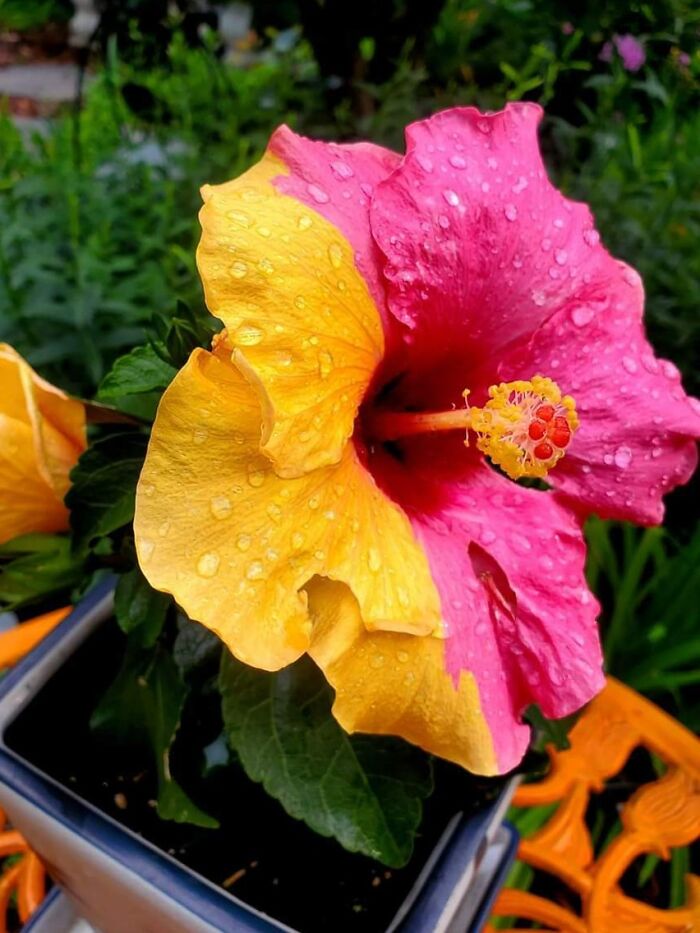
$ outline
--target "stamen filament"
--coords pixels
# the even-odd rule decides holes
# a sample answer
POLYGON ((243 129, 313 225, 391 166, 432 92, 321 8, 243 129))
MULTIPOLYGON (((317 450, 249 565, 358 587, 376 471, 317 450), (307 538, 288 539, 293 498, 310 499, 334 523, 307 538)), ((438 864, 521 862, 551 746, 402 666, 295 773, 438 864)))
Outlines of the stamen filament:
POLYGON ((470 425, 470 412, 467 408, 440 412, 412 412, 378 411, 374 413, 369 426, 369 432, 374 440, 381 441, 391 441, 414 435, 442 431, 460 430, 467 431, 470 425))
MULTIPOLYGON (((422 412, 375 410, 366 426, 369 438, 380 443, 432 432, 461 430, 465 432, 464 443, 469 445, 469 431, 476 435, 476 447, 513 480, 526 477, 544 478, 564 455, 579 424, 573 398, 563 395, 554 381, 536 374, 531 380, 522 380, 491 386, 488 392, 489 397, 483 407, 469 407, 439 412, 422 412)), ((464 390, 465 401, 470 392, 464 390)))

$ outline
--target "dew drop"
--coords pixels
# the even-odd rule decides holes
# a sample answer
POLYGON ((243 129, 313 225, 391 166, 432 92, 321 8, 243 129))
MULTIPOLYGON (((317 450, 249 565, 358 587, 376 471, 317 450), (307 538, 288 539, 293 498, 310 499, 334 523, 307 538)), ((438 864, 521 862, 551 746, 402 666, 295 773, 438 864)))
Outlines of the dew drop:
POLYGON ((491 544, 496 541, 497 536, 491 529, 483 528, 480 534, 480 539, 483 544, 487 545, 491 544))
POLYGON ((248 465, 247 474, 248 483, 254 488, 258 488, 262 486, 265 480, 265 474, 256 464, 252 463, 248 465))
POLYGON ((279 505, 272 503, 266 509, 268 515, 273 521, 278 522, 280 521, 282 514, 282 510, 279 505))
POLYGON ((540 307, 544 305, 546 301, 546 296, 542 291, 538 290, 532 290, 531 297, 534 304, 540 307))
POLYGON ((398 661, 402 663, 407 663, 409 659, 409 653, 403 650, 398 651, 396 656, 398 661))
POLYGON ((329 376, 333 369, 333 358, 331 353, 327 350, 323 350, 318 353, 319 375, 324 379, 329 376))
POLYGON ((166 537, 170 531, 171 525, 170 521, 165 520, 160 526, 159 529, 159 535, 162 537, 166 537))
POLYGON ((328 194, 318 186, 314 184, 309 184, 307 187, 307 191, 316 202, 320 204, 327 203, 330 199, 328 194))
POLYGON ((583 231, 583 237, 584 241, 587 245, 592 247, 598 244, 600 240, 600 235, 597 230, 591 228, 583 231))
POLYGON ((204 577, 213 577, 218 571, 220 560, 219 556, 213 552, 207 552, 202 555, 199 560, 197 566, 197 572, 204 577))
POLYGON ((504 212, 506 219, 512 222, 517 219, 518 213, 516 206, 512 204, 509 204, 504 208, 504 212))
POLYGON ((230 500, 225 496, 218 496, 212 498, 210 502, 210 509, 213 516, 218 519, 222 520, 228 517, 232 511, 232 506, 230 500))
POLYGON ((274 266, 270 260, 266 258, 262 258, 258 263, 258 267, 259 267, 261 271, 270 276, 274 271, 274 266))
POLYGON ((236 344, 243 346, 254 346, 260 343, 264 336, 264 331, 259 327, 252 324, 242 324, 233 332, 233 339, 236 344))
POLYGON ((248 566, 246 573, 246 578, 250 580, 254 580, 263 578, 265 574, 263 562, 259 560, 253 560, 248 566))
POLYGON ((251 536, 247 534, 239 534, 236 540, 236 545, 239 550, 243 552, 247 551, 250 547, 252 542, 251 536))
POLYGON ((354 176, 354 172, 350 165, 345 162, 338 160, 330 162, 330 167, 336 176, 342 179, 347 179, 354 176))
POLYGON ((375 654, 370 660, 370 665, 373 669, 377 669, 381 668, 384 664, 385 659, 383 655, 379 654, 375 654))
POLYGON ((296 550, 300 549, 303 545, 305 540, 304 535, 300 532, 297 531, 292 533, 291 537, 291 541, 292 547, 296 550))
POLYGON ((319 496, 312 496, 308 501, 308 507, 312 510, 318 509, 320 502, 319 496))
POLYGON ((155 544, 151 539, 143 538, 138 541, 138 553, 140 561, 147 562, 152 556, 155 548, 155 544))
POLYGON ((626 372, 630 374, 634 374, 638 371, 638 366, 635 360, 628 356, 623 356, 622 361, 622 365, 626 372))
POLYGON ((313 222, 312 218, 308 214, 304 214, 299 217, 297 224, 298 228, 303 231, 308 230, 312 226, 313 222))
POLYGON ((257 228, 257 233, 264 238, 269 238, 271 235, 271 230, 265 226, 261 226, 257 228))
POLYGON ((192 439, 194 444, 198 446, 203 445, 206 441, 208 437, 208 432, 204 427, 199 427, 194 430, 192 439))
POLYGON ((588 306, 578 306, 571 311, 571 318, 574 324, 578 327, 583 327, 591 322, 595 314, 594 310, 588 306))
POLYGON ((370 570, 375 573, 381 569, 382 561, 379 551, 375 548, 370 548, 368 554, 368 566, 370 570))
POLYGON ((444 200, 450 205, 453 206, 458 206, 460 203, 460 199, 458 194, 454 190, 450 189, 446 189, 442 192, 444 200))
POLYGON ((416 158, 421 168, 427 173, 432 173, 433 169, 433 164, 431 160, 426 156, 418 154, 416 158))
POLYGON ((150 483, 140 482, 138 488, 140 494, 146 497, 151 497, 155 490, 154 484, 150 483))
POLYGON ((617 467, 621 469, 625 469, 630 465, 633 456, 630 448, 625 446, 619 446, 614 453, 614 462, 617 467))
POLYGON ((464 158, 458 155, 453 155, 449 158, 449 162, 451 166, 458 169, 465 169, 467 164, 464 158))
POLYGON ((523 176, 519 176, 517 182, 513 185, 511 189, 515 194, 519 194, 527 188, 528 184, 527 179, 523 176))
POLYGON ((558 265, 562 266, 566 264, 568 258, 568 254, 565 250, 561 249, 556 249, 554 255, 555 261, 558 265))
POLYGON ((343 255, 340 245, 336 243, 332 243, 328 248, 328 255, 330 263, 336 269, 341 268, 343 255))
POLYGON ((232 210, 227 215, 229 218, 239 225, 245 228, 249 228, 251 225, 251 218, 245 213, 240 211, 232 210))
POLYGON ((246 263, 241 261, 235 261, 230 268, 231 273, 235 278, 240 279, 244 278, 248 271, 248 267, 246 263))

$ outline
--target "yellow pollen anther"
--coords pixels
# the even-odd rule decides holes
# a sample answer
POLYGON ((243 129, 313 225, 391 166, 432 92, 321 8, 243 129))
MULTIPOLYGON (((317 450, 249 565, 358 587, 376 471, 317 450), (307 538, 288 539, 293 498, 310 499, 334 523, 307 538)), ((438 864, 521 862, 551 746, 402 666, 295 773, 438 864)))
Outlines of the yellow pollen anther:
POLYGON ((562 395, 556 383, 547 377, 537 375, 528 381, 520 380, 489 387, 489 399, 483 408, 474 407, 470 409, 470 427, 477 436, 477 447, 511 478, 531 477, 544 478, 563 456, 579 423, 573 398, 562 395))
MULTIPOLYGON (((522 380, 490 386, 489 399, 483 407, 469 407, 442 412, 401 412, 377 410, 370 419, 368 425, 370 437, 379 441, 389 441, 413 435, 450 430, 464 430, 467 446, 469 429, 477 435, 477 447, 512 479, 524 477, 544 478, 563 456, 579 424, 574 401, 570 396, 563 396, 557 384, 549 378, 537 375, 530 380, 522 380)), ((465 402, 469 390, 464 391, 465 402)))

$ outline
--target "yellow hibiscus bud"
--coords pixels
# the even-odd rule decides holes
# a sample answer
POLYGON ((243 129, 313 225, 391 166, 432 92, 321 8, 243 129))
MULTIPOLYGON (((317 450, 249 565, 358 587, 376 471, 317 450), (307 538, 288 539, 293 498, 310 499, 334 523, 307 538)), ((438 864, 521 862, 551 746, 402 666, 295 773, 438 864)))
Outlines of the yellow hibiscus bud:
POLYGON ((70 484, 69 474, 86 445, 85 410, 82 404, 39 377, 24 359, 9 345, 0 343, 0 544, 25 533, 62 531, 68 527, 68 512, 63 501, 70 484))

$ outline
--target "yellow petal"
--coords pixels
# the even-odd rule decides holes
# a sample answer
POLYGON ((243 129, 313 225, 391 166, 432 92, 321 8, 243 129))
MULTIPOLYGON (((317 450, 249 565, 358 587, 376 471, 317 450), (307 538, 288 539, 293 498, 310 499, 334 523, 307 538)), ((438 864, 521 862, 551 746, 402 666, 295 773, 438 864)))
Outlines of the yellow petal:
POLYGON ((62 500, 69 487, 69 473, 85 446, 85 419, 84 406, 38 376, 20 355, 5 343, 0 346, 0 542, 24 533, 61 531, 68 527, 68 515, 62 500))
POLYGON ((0 543, 4 543, 19 535, 37 532, 55 532, 68 529, 68 513, 61 499, 40 471, 38 465, 32 428, 18 420, 0 414, 0 543))
POLYGON ((352 248, 340 232, 321 215, 291 197, 279 193, 270 180, 286 172, 285 165, 268 153, 256 166, 235 181, 202 190, 205 203, 200 215, 203 232, 197 255, 208 308, 225 323, 232 357, 258 394, 262 411, 262 446, 281 476, 294 477, 320 466, 337 463, 352 432, 356 412, 384 349, 383 332, 379 314, 355 265, 352 248))
POLYGON ((303 586, 316 574, 346 582, 357 596, 367 627, 426 633, 440 626, 439 599, 423 553, 403 512, 382 493, 359 462, 352 443, 347 444, 340 463, 290 480, 277 476, 268 458, 259 452, 260 406, 254 391, 231 363, 205 351, 195 351, 162 398, 137 493, 135 531, 141 568, 154 587, 171 593, 190 616, 216 632, 240 660, 273 671, 298 658, 308 647, 311 629, 303 586))
POLYGON ((37 466, 47 483, 52 486, 57 496, 62 499, 69 487, 68 475, 86 446, 85 412, 83 404, 41 378, 13 348, 6 344, 0 344, 0 412, 31 427, 37 466))
POLYGON ((435 755, 448 759, 475 773, 489 775, 499 773, 492 738, 481 708, 477 686, 472 674, 462 671, 458 688, 444 668, 444 643, 440 638, 388 632, 368 632, 363 625, 357 601, 345 585, 317 578, 306 587, 314 629, 309 653, 323 671, 336 693, 333 714, 346 731, 397 735, 435 755))

